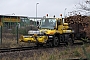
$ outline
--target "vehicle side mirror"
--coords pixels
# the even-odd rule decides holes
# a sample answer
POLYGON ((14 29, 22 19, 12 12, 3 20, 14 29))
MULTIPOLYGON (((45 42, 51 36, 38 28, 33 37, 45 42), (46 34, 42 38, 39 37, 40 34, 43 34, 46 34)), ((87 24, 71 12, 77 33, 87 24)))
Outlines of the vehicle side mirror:
POLYGON ((37 25, 39 25, 39 22, 37 20, 37 25))
POLYGON ((54 28, 55 29, 56 29, 55 25, 54 28))
POLYGON ((37 26, 38 29, 41 27, 37 26))

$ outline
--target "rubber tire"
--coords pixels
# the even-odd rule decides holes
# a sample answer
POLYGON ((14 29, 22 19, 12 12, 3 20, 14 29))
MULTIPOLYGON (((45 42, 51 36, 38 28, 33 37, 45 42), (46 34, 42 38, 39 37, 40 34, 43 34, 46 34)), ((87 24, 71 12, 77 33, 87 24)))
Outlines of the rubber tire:
POLYGON ((56 48, 59 44, 59 38, 55 36, 53 40, 53 44, 56 48))

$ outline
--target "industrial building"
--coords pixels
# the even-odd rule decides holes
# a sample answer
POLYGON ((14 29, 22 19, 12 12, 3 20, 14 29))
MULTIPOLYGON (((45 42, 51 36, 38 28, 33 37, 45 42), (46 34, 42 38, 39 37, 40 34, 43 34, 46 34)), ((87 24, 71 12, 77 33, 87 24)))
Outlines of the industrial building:
POLYGON ((39 20, 43 19, 41 18, 43 17, 39 17, 35 18, 37 17, 33 17, 21 16, 9 15, 0 15, 0 26, 2 26, 8 29, 12 29, 12 28, 17 26, 18 25, 20 27, 24 26, 28 26, 28 25, 32 24, 36 25, 36 21, 39 20))

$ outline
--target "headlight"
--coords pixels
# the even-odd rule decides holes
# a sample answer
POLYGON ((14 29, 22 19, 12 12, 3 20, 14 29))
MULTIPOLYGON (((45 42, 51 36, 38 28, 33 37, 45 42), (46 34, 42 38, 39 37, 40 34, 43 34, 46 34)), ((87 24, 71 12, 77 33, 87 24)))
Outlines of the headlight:
POLYGON ((74 33, 74 30, 72 30, 72 33, 74 33))
POLYGON ((22 36, 25 38, 31 37, 29 36, 22 36))
POLYGON ((54 36, 49 36, 49 38, 52 38, 54 36))
POLYGON ((42 32, 38 31, 28 31, 28 34, 44 34, 42 32))

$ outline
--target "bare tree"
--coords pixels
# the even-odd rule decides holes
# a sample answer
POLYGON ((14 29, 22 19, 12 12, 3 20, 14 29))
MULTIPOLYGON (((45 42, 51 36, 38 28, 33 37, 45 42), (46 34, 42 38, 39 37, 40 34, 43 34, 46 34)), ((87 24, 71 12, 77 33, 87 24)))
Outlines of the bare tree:
POLYGON ((90 0, 88 0, 83 3, 79 3, 80 7, 80 9, 87 10, 85 11, 90 11, 90 0))
POLYGON ((81 2, 77 5, 79 6, 75 5, 77 9, 78 12, 83 12, 84 15, 90 15, 90 0, 85 0, 87 1, 81 2))

